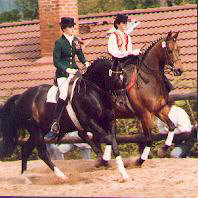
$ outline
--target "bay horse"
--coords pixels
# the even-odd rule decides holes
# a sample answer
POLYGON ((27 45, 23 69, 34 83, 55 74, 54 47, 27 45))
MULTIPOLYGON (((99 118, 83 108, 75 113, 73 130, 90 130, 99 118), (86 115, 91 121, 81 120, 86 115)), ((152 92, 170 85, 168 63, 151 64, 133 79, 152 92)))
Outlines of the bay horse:
MULTIPOLYGON (((125 62, 121 64, 122 70, 125 70, 124 74, 127 84, 125 85, 126 89, 126 95, 128 99, 130 104, 130 108, 126 107, 122 109, 116 107, 116 118, 132 118, 137 117, 141 121, 142 127, 145 137, 145 147, 142 154, 138 160, 136 161, 136 165, 141 166, 148 157, 152 143, 151 139, 152 131, 152 119, 153 115, 154 115, 167 124, 169 129, 169 133, 166 140, 165 144, 159 151, 159 153, 162 157, 167 150, 171 146, 174 135, 175 126, 168 116, 171 106, 172 101, 169 97, 168 92, 164 78, 164 70, 166 67, 172 71, 175 76, 181 75, 183 71, 181 60, 179 55, 180 49, 177 43, 178 32, 173 35, 170 31, 165 38, 161 38, 153 42, 144 52, 141 56, 141 60, 137 66, 133 63, 133 59, 130 55, 125 62), (134 72, 136 67, 137 76, 134 72), (135 84, 131 82, 135 80, 135 84)), ((112 150, 107 149, 108 154, 112 150)))
MULTIPOLYGON (((114 155, 116 158, 119 171, 124 179, 128 178, 118 147, 115 136, 115 112, 113 107, 113 103, 111 95, 112 91, 123 88, 123 79, 121 78, 119 73, 112 76, 109 75, 109 69, 111 69, 112 65, 111 61, 101 58, 94 61, 89 68, 88 71, 89 81, 84 78, 79 78, 76 84, 71 104, 80 124, 82 128, 78 135, 90 145, 100 160, 102 159, 101 140, 105 141, 112 146, 114 155), (90 79, 98 79, 100 83, 100 87, 93 83, 90 79), (90 140, 87 134, 88 131, 93 133, 93 140, 90 140)), ((59 170, 51 160, 49 154, 46 149, 46 145, 44 142, 44 135, 49 131, 51 126, 53 109, 55 104, 46 102, 48 90, 50 89, 51 85, 41 85, 39 86, 31 87, 21 94, 10 97, 0 109, 0 132, 2 139, 0 146, 0 158, 11 155, 18 144, 18 140, 21 130, 23 133, 26 129, 30 135, 26 143, 22 145, 21 153, 22 165, 21 172, 27 182, 30 182, 26 176, 27 165, 27 161, 34 148, 36 148, 39 156, 58 177, 65 180, 67 178, 65 174, 59 170)), ((60 128, 59 139, 66 133, 79 130, 71 120, 65 108, 60 121, 60 128)))

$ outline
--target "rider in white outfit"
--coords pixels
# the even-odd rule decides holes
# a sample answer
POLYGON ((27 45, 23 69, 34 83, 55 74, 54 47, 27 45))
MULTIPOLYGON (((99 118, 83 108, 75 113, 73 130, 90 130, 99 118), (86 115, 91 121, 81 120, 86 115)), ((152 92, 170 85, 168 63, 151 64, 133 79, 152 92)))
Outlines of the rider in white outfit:
MULTIPOLYGON (((174 131, 174 134, 179 134, 183 133, 190 134, 192 130, 192 127, 190 119, 187 113, 181 108, 174 105, 173 105, 168 115, 170 119, 175 125, 176 127, 174 131)), ((192 144, 190 141, 191 140, 184 140, 184 141, 177 143, 176 142, 175 148, 171 151, 170 156, 171 157, 175 158, 186 157, 189 153, 193 145, 192 144)), ((157 119, 157 125, 160 133, 163 134, 168 134, 169 132, 167 125, 161 121, 162 120, 157 119)))
MULTIPOLYGON (((64 154, 68 152, 73 150, 76 147, 80 148, 82 159, 89 160, 87 159, 91 159, 91 148, 88 144, 84 143, 75 143, 73 144, 47 144, 47 149, 50 155, 51 159, 56 160, 64 160, 64 154)), ((73 132, 69 133, 65 136, 74 137, 79 137, 77 131, 75 131, 73 132)), ((92 135, 90 132, 89 135, 92 135)))

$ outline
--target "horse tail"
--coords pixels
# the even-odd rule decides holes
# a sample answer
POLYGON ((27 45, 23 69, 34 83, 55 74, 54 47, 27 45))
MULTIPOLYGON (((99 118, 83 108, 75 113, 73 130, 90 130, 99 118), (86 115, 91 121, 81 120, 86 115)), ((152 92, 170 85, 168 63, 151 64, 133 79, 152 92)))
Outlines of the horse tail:
POLYGON ((0 159, 10 156, 14 151, 17 145, 18 141, 18 129, 17 122, 16 107, 15 102, 18 98, 21 95, 15 95, 11 97, 0 107, 0 159))

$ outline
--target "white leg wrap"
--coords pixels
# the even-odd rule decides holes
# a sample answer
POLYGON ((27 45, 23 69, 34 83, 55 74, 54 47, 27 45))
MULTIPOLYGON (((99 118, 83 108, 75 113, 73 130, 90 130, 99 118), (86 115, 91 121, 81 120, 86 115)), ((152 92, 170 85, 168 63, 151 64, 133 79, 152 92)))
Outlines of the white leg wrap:
POLYGON ((174 136, 174 130, 173 132, 169 132, 167 137, 165 143, 167 146, 171 146, 172 144, 172 143, 174 136))
POLYGON ((23 178, 25 182, 25 184, 32 184, 32 182, 28 179, 26 175, 26 171, 24 171, 22 175, 23 178))
POLYGON ((107 145, 106 144, 105 149, 103 156, 103 159, 107 161, 109 161, 111 158, 111 145, 107 145))
POLYGON ((116 161, 118 168, 118 169, 121 174, 123 178, 123 179, 127 180, 129 177, 124 166, 123 161, 121 157, 122 156, 118 156, 116 157, 116 161))
POLYGON ((150 147, 147 147, 147 145, 144 149, 142 154, 141 157, 142 160, 147 160, 148 158, 148 157, 150 151, 150 147))
POLYGON ((54 172, 56 175, 58 177, 64 180, 68 178, 64 175, 64 173, 60 171, 57 167, 54 167, 54 172))

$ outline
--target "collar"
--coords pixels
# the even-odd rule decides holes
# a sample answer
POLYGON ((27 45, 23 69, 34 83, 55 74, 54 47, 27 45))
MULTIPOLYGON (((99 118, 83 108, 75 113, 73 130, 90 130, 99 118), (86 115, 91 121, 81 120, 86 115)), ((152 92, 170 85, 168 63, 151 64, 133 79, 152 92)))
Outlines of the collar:
POLYGON ((117 32, 121 35, 125 35, 125 33, 121 31, 118 29, 117 28, 117 32))
POLYGON ((71 36, 68 35, 64 33, 63 34, 67 40, 72 41, 73 41, 74 37, 73 35, 71 36))

